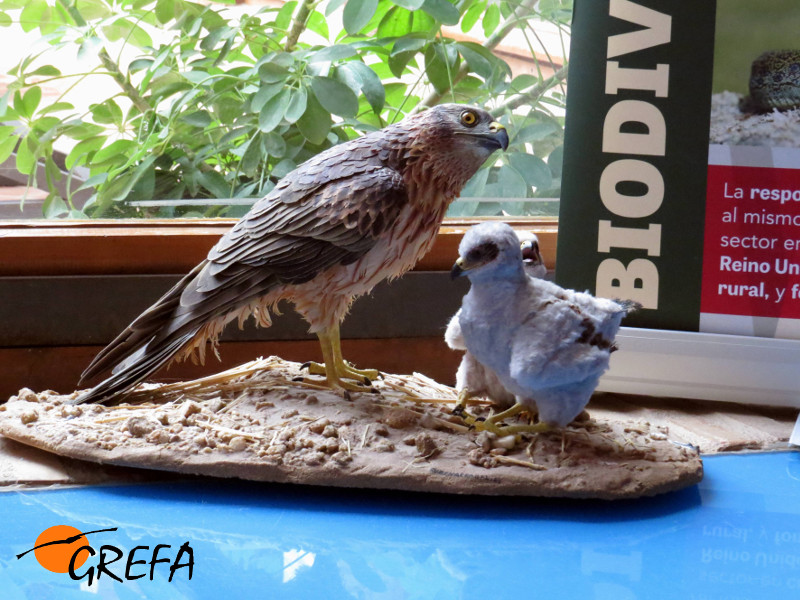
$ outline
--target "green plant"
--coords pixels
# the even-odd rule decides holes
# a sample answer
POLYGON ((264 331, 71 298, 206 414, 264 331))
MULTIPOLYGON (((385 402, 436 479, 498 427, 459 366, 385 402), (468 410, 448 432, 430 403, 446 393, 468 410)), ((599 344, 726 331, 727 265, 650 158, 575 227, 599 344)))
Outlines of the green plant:
MULTIPOLYGON (((403 118, 407 114, 446 100, 488 105, 510 130, 512 145, 500 161, 487 164, 469 184, 464 196, 546 197, 558 194, 564 99, 561 87, 567 67, 547 79, 540 74, 511 77, 510 68, 491 51, 513 30, 521 31, 532 52, 537 45, 534 24, 547 20, 567 32, 572 0, 520 0, 512 3, 487 0, 363 0, 296 1, 252 12, 182 0, 0 0, 0 25, 39 31, 49 48, 24 57, 10 73, 14 78, 0 104, 0 120, 22 124, 0 126, 0 163, 16 149, 16 168, 37 186, 37 163, 43 164, 49 194, 43 210, 47 217, 179 216, 196 213, 177 207, 141 208, 135 201, 157 198, 252 198, 261 196, 296 165, 329 146, 403 118), (118 89, 81 112, 69 101, 69 91, 95 77, 112 77, 118 89), (47 59, 55 51, 97 58, 94 68, 82 73, 64 73, 47 59), (54 146, 65 141, 72 146, 64 161, 67 173, 88 169, 84 183, 67 182, 67 193, 59 194, 56 182, 63 175, 55 161, 54 146), (448 38, 442 26, 459 25, 462 32, 483 31, 485 44, 448 38), (64 80, 72 86, 52 103, 42 103, 42 86, 64 80), (331 32, 326 17, 341 9, 344 28, 331 32), (89 189, 93 193, 85 203, 76 202, 75 193, 89 189)), ((456 212, 475 214, 503 210, 499 204, 484 205, 462 201, 456 212)), ((234 215, 246 209, 221 204, 205 211, 206 216, 234 215)))

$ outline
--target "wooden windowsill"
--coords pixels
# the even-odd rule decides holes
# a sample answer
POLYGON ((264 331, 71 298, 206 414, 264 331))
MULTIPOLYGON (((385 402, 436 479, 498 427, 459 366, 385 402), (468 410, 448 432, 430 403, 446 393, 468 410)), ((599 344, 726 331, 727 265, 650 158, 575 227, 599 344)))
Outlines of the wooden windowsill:
MULTIPOLYGON (((0 221, 0 276, 51 276, 150 273, 154 274, 187 272, 203 259, 216 241, 236 222, 232 219, 200 219, 196 220, 147 220, 48 221, 44 220, 0 221)), ((450 270, 457 253, 457 247, 465 231, 480 220, 446 221, 441 229, 433 250, 418 263, 414 270, 423 271, 450 270)), ((557 219, 504 220, 515 227, 532 231, 537 234, 548 269, 554 269, 557 237, 557 219)))

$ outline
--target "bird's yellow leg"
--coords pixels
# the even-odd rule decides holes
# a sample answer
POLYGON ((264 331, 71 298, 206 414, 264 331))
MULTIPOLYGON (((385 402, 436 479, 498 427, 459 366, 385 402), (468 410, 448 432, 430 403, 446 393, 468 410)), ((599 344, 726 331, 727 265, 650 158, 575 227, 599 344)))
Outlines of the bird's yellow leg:
MULTIPOLYGON (((310 374, 320 375, 324 375, 328 386, 333 389, 342 389, 348 391, 356 391, 361 392, 368 391, 371 389, 362 385, 358 385, 341 380, 344 378, 354 378, 343 375, 343 370, 340 365, 342 362, 340 354, 337 362, 337 351, 334 346, 336 339, 338 339, 338 327, 335 338, 328 329, 317 333, 320 343, 323 356, 324 364, 311 362, 304 365, 307 367, 310 374)), ((369 386, 370 382, 366 380, 366 385, 369 386)))
POLYGON ((547 431, 552 428, 544 422, 530 425, 503 425, 501 422, 506 419, 528 411, 527 407, 518 402, 509 408, 491 416, 483 420, 479 420, 468 414, 464 419, 465 423, 473 427, 478 431, 488 431, 503 436, 521 433, 542 433, 547 431))
POLYGON ((344 360, 342 356, 340 343, 339 330, 338 325, 334 329, 321 332, 317 334, 323 349, 327 347, 330 348, 332 358, 329 359, 324 357, 324 364, 313 362, 304 363, 303 367, 308 369, 309 373, 315 375, 323 375, 327 377, 328 373, 327 365, 333 365, 335 371, 339 378, 352 379, 361 382, 366 385, 370 385, 373 380, 381 375, 377 370, 360 370, 355 368, 344 360))
POLYGON ((380 373, 374 369, 367 369, 365 370, 357 369, 343 359, 341 350, 340 331, 339 325, 337 323, 330 332, 333 354, 336 367, 340 377, 364 381, 365 384, 370 385, 371 381, 379 377, 380 373))
POLYGON ((459 391, 458 396, 457 402, 453 410, 452 409, 452 414, 463 417, 465 421, 469 418, 475 419, 476 418, 465 411, 467 402, 472 396, 471 392, 466 388, 459 391))

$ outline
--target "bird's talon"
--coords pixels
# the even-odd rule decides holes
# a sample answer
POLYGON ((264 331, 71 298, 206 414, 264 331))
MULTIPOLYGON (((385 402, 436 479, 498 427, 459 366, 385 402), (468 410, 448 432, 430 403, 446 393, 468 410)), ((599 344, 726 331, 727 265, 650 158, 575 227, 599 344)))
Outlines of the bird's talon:
POLYGON ((343 396, 344 400, 349 402, 352 401, 352 397, 350 391, 346 389, 343 389, 343 396))
POLYGON ((303 382, 305 378, 302 376, 295 376, 297 377, 293 377, 291 381, 294 382, 303 382))
POLYGON ((459 404, 460 405, 457 405, 452 409, 451 414, 455 416, 461 417, 463 418, 465 414, 465 408, 463 405, 459 404))
POLYGON ((309 369, 312 363, 312 361, 306 361, 300 366, 300 370, 302 370, 309 369))

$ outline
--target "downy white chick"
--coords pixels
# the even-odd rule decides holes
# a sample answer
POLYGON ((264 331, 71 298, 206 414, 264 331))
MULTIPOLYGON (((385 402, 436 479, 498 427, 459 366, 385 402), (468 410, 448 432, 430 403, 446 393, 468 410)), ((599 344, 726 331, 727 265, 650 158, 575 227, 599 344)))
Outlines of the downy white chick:
POLYGON ((465 348, 474 358, 497 376, 503 387, 516 398, 516 405, 482 422, 475 422, 476 427, 503 434, 544 431, 552 427, 563 427, 573 420, 585 407, 609 363, 610 353, 616 349, 614 339, 623 318, 636 304, 593 297, 587 293, 564 289, 551 282, 531 277, 525 273, 519 241, 513 230, 505 223, 484 223, 475 226, 466 233, 459 247, 460 256, 450 273, 454 278, 465 274, 470 279, 471 289, 464 297, 458 319, 465 348), (535 425, 498 427, 497 423, 529 408, 538 410, 539 423, 535 425))
MULTIPOLYGON (((456 389, 459 393, 459 401, 454 413, 462 415, 467 399, 478 396, 488 398, 496 405, 502 408, 507 408, 513 405, 517 399, 503 385, 495 373, 481 364, 466 348, 461 331, 459 320, 460 310, 449 321, 445 334, 445 341, 451 349, 465 351, 456 374, 456 389)), ((533 277, 544 278, 548 269, 540 252, 539 241, 535 233, 527 231, 515 232, 519 239, 525 273, 533 277)))

